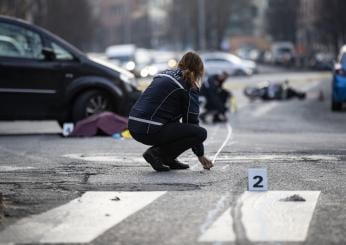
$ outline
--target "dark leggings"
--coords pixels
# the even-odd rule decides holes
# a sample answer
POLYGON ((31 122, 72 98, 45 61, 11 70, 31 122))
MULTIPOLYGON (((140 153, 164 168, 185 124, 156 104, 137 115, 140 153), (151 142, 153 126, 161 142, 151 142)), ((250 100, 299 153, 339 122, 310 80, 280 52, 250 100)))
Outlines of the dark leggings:
POLYGON ((203 142, 207 137, 207 131, 203 128, 196 125, 190 124, 185 124, 177 122, 162 125, 159 131, 151 134, 139 134, 130 132, 134 139, 144 144, 154 146, 159 148, 160 153, 169 158, 174 159, 176 158, 185 151, 193 147, 200 145, 201 150, 196 154, 203 155, 203 146, 201 146, 203 142))

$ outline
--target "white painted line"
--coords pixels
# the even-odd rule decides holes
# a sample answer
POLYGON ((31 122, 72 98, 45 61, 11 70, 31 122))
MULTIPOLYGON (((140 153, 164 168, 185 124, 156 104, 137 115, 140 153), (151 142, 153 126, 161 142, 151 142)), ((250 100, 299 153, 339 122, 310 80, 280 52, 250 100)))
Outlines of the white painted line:
POLYGON ((227 132, 228 130, 227 136, 225 140, 221 146, 218 150, 216 154, 214 156, 212 162, 214 164, 219 154, 226 145, 231 138, 232 134, 232 128, 230 124, 231 123, 227 123, 227 132))
POLYGON ((17 166, 0 166, 0 172, 9 172, 21 170, 25 170, 34 169, 34 167, 17 166))
POLYGON ((105 163, 109 162, 120 163, 145 163, 145 160, 141 157, 131 156, 127 156, 127 154, 125 158, 123 154, 103 153, 96 153, 86 154, 76 153, 74 154, 69 154, 63 155, 64 157, 81 160, 95 162, 101 162, 105 163))
POLYGON ((233 229, 233 220, 231 216, 231 209, 229 208, 215 221, 203 235, 199 237, 198 241, 201 242, 234 242, 235 240, 235 235, 233 229))
POLYGON ((242 205, 241 211, 242 215, 242 222, 246 230, 247 237, 251 241, 265 241, 298 242, 305 241, 310 223, 321 191, 270 191, 268 192, 246 192, 239 198, 242 205), (282 201, 280 200, 293 195, 296 194, 307 200, 304 202, 294 202, 282 201))
MULTIPOLYGON (((267 192, 245 192, 236 203, 240 203, 242 217, 241 221, 246 231, 246 235, 249 240, 253 242, 298 242, 305 241, 311 219, 321 191, 271 191, 267 192), (295 194, 301 196, 307 201, 303 202, 293 202, 283 201, 281 200, 295 194)), ((231 216, 231 208, 229 208, 199 237, 198 241, 203 242, 234 242, 236 239, 236 235, 233 230, 233 225, 234 221, 231 216)))
POLYGON ((166 192, 86 192, 84 195, 62 206, 53 209, 41 214, 25 218, 10 226, 0 233, 0 243, 86 243, 90 242, 106 231, 110 228, 119 223, 129 216, 143 208, 164 194, 166 192), (121 200, 114 200, 117 196, 121 200))
POLYGON ((266 104, 260 107, 252 113, 252 117, 253 117, 257 118, 262 116, 270 111, 275 108, 278 104, 277 102, 266 102, 269 104, 266 104))
POLYGON ((227 156, 224 156, 218 157, 219 162, 220 161, 234 161, 238 162, 240 161, 261 160, 267 160, 286 161, 288 160, 293 161, 335 161, 339 160, 340 156, 336 155, 330 156, 332 155, 306 155, 304 154, 300 155, 294 154, 296 155, 284 154, 255 154, 253 155, 249 155, 245 156, 241 155, 232 155, 231 157, 227 156))
MULTIPOLYGON (((211 225, 212 225, 220 211, 225 207, 225 203, 227 199, 229 196, 228 192, 227 194, 222 195, 215 205, 215 207, 209 211, 207 216, 205 220, 201 226, 200 227, 201 236, 200 236, 199 240, 201 240, 204 236, 206 232, 207 234, 209 230, 211 225)), ((213 228, 213 233, 215 232, 215 228, 213 228)), ((205 235, 209 237, 211 236, 209 235, 205 235)))

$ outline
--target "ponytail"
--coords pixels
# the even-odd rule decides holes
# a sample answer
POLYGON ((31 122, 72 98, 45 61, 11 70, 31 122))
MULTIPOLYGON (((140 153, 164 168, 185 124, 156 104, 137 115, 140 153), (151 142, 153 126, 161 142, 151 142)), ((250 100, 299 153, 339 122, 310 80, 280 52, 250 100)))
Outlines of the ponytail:
POLYGON ((203 76, 204 72, 204 66, 202 60, 198 54, 194 52, 190 51, 186 53, 185 53, 181 59, 178 64, 178 68, 182 69, 183 77, 189 84, 190 86, 195 88, 199 86, 199 83, 203 76))

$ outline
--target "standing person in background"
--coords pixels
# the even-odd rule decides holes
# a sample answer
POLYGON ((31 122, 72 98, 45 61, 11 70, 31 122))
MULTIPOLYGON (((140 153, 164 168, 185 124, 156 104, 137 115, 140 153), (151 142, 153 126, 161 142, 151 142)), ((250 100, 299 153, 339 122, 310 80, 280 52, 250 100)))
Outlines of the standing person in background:
POLYGON ((207 137, 207 131, 198 125, 199 109, 198 97, 199 95, 199 85, 204 73, 204 65, 199 55, 194 52, 186 52, 178 64, 178 68, 174 70, 167 70, 155 76, 152 83, 143 93, 131 110, 129 117, 129 130, 134 139, 151 147, 143 153, 144 159, 157 171, 168 171, 171 169, 188 169, 188 165, 177 160, 177 157, 187 150, 191 148, 205 169, 209 169, 214 166, 211 161, 204 155, 204 148, 203 143, 207 137))
POLYGON ((202 121, 206 123, 206 117, 209 113, 213 115, 213 123, 222 122, 227 122, 226 112, 228 111, 227 103, 232 96, 232 94, 228 91, 223 88, 223 85, 229 76, 228 72, 221 72, 221 73, 209 76, 207 80, 203 84, 201 90, 201 95, 205 97, 206 101, 205 107, 206 111, 200 115, 202 121))

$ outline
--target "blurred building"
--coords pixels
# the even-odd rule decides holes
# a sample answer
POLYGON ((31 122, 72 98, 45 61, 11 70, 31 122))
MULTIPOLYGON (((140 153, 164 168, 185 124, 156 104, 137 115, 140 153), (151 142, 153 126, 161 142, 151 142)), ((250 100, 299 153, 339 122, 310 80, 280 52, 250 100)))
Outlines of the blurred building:
POLYGON ((264 50, 269 48, 269 38, 267 34, 266 19, 266 14, 268 6, 268 0, 237 0, 232 2, 231 7, 231 11, 227 34, 230 40, 232 52, 241 48, 258 48, 256 49, 264 50))
POLYGON ((148 1, 146 0, 94 0, 90 1, 94 7, 94 14, 99 23, 98 36, 99 46, 107 47, 111 45, 131 43, 143 47, 151 47, 151 27, 150 23, 148 1))
POLYGON ((156 49, 161 48, 159 49, 165 48, 166 45, 167 47, 167 42, 169 41, 169 37, 167 35, 167 29, 169 28, 168 19, 168 10, 172 3, 172 0, 149 0, 148 7, 148 11, 151 27, 151 47, 156 49))
POLYGON ((266 30, 266 11, 268 7, 268 0, 252 0, 252 5, 255 10, 254 11, 255 13, 253 21, 254 22, 253 29, 253 35, 257 37, 263 37, 267 35, 266 30))
POLYGON ((318 7, 319 1, 304 0, 300 0, 300 5, 298 17, 297 43, 297 51, 300 56, 308 58, 313 54, 315 50, 319 49, 319 45, 317 41, 318 39, 319 32, 316 28, 316 24, 318 11, 319 5, 318 7))

